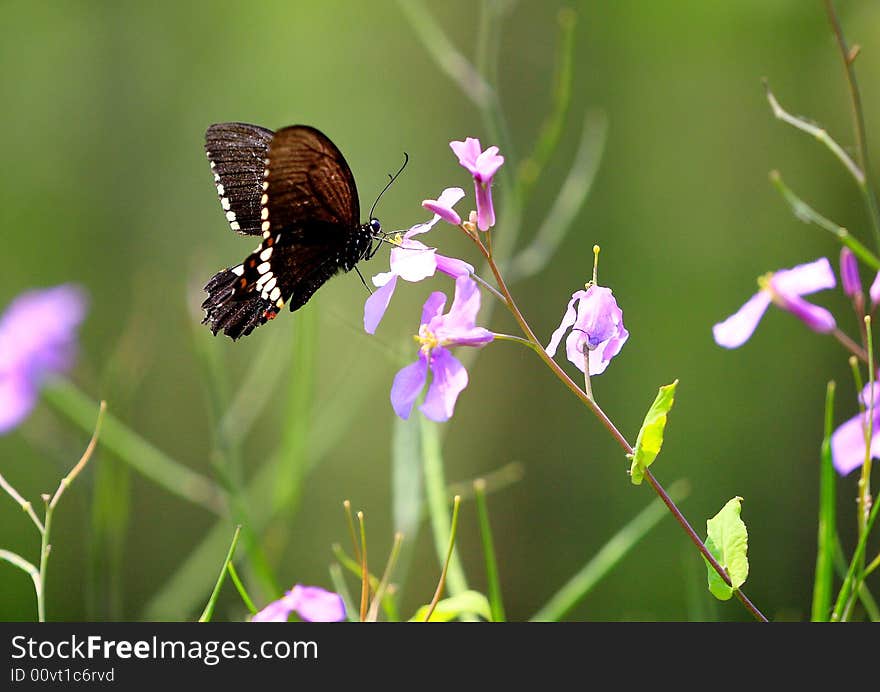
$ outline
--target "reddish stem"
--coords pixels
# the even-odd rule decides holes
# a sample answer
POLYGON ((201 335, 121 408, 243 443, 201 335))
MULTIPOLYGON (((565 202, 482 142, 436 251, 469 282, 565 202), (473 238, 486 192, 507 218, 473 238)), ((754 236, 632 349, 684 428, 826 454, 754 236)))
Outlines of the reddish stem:
MULTIPOLYGON (((504 299, 505 303, 529 341, 538 346, 534 350, 560 381, 586 405, 604 426, 627 455, 631 456, 634 452, 631 445, 595 401, 591 398, 578 386, 546 352, 522 314, 515 302, 492 255, 475 234, 468 233, 465 228, 466 233, 475 243, 485 258, 498 284, 498 288, 504 299)), ((728 585, 732 585, 731 580, 725 569, 714 557, 662 486, 653 475, 649 469, 645 469, 645 476, 657 495, 661 498, 696 547, 711 566, 728 585)), ((734 589, 734 593, 757 621, 768 622, 767 618, 754 605, 742 591, 734 589)))

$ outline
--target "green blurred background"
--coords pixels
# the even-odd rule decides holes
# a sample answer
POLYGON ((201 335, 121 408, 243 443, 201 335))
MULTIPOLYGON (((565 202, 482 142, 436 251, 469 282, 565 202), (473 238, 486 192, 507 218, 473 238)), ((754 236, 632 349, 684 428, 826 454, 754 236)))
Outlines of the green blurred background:
MULTIPOLYGON (((287 314, 236 344, 199 326, 201 286, 214 271, 241 259, 253 243, 230 232, 221 214, 203 150, 203 130, 214 121, 243 120, 275 128, 294 123, 315 124, 339 145, 355 174, 365 210, 407 150, 411 163, 377 210, 385 229, 406 228, 426 217, 418 203, 452 184, 472 188, 448 147, 448 140, 487 135, 477 110, 436 65, 396 2, 0 2, 0 245, 4 262, 0 306, 26 288, 79 281, 92 297, 72 380, 169 456, 210 476, 215 448, 203 354, 215 359, 230 391, 270 388, 269 403, 240 449, 245 475, 251 477, 290 430, 320 424, 333 435, 305 451, 315 463, 302 488, 296 512, 281 512, 260 539, 279 584, 329 584, 330 544, 348 540, 340 502, 347 498, 367 515, 373 564, 384 561, 392 536, 390 387, 428 290, 452 290, 449 280, 402 286, 376 338, 362 334, 363 287, 355 274, 334 278, 300 313, 287 314), (298 382, 306 384, 312 417, 292 421, 288 401, 298 382), (269 340, 277 341, 279 358, 255 373, 248 369, 269 340), (288 372, 288 353, 314 355, 310 375, 288 372), (312 323, 318 331, 310 342, 296 330, 312 323)), ((499 91, 516 153, 529 152, 550 104, 560 8, 577 10, 572 104, 559 149, 538 183, 523 220, 522 242, 539 226, 568 172, 588 108, 605 112, 610 129, 593 190, 557 255, 541 273, 511 287, 534 330, 547 340, 572 292, 589 278, 592 244, 601 244, 600 282, 614 289, 632 338, 594 386, 600 404, 631 440, 660 384, 681 381, 656 474, 665 484, 686 477, 694 489, 682 508, 698 530, 731 496, 744 496, 751 570, 746 592, 770 618, 808 618, 815 550, 819 443, 825 382, 839 381, 838 421, 855 414, 854 389, 842 349, 772 309, 748 345, 729 353, 713 344, 710 328, 754 293, 756 275, 826 255, 836 264, 838 248, 828 235, 797 222, 767 180, 772 168, 818 209, 872 243, 858 191, 824 148, 772 118, 759 80, 766 75, 783 105, 818 120, 846 145, 853 141, 844 74, 821 3, 797 1, 519 2, 508 9, 500 35, 499 91)), ((516 461, 524 477, 489 496, 506 605, 511 619, 526 619, 654 495, 628 482, 626 461, 608 435, 526 349, 500 342, 480 353, 443 443, 448 481, 466 481, 516 461)), ((225 550, 223 546, 179 597, 166 588, 217 520, 138 475, 105 450, 66 495, 56 515, 48 587, 49 619, 192 619, 204 604, 225 550)), ((748 619, 739 603, 715 604, 705 590, 705 567, 678 527, 667 517, 569 617, 573 619, 748 619)), ((29 499, 54 489, 62 473, 77 459, 89 436, 43 404, 20 429, 0 439, 1 472, 29 499)), ((880 107, 880 9, 870 2, 846 1, 839 8, 847 38, 862 45, 858 65, 873 156, 880 161, 874 127, 880 107)), ((439 571, 427 523, 416 536, 401 605, 405 616, 430 599, 439 571)), ((473 57, 479 16, 476 3, 458 1, 427 4, 459 50, 473 57)), ((0 569, 0 620, 35 618, 32 588, 26 576, 4 564, 0 569)), ((11 502, 0 499, 0 545, 37 560, 37 532, 11 502)), ((471 585, 486 588, 474 506, 462 508, 460 547, 471 585)), ((841 533, 845 546, 853 545, 854 476, 839 483, 841 533)), ((818 296, 850 334, 857 325, 837 291, 818 296)), ((449 254, 477 257, 447 226, 432 237, 449 254)), ((245 611, 227 586, 217 617, 242 618, 245 611)), ((385 250, 363 269, 366 276, 388 269, 385 250)), ((513 321, 497 310, 490 327, 513 333, 513 321)))

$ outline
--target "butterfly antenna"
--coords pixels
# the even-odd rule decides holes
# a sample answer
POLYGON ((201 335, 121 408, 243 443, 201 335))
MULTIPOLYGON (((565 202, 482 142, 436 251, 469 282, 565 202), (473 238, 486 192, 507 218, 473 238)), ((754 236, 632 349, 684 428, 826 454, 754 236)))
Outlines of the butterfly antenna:
POLYGON ((379 201, 383 195, 402 172, 406 166, 409 159, 408 154, 404 151, 404 162, 395 175, 388 174, 390 179, 390 180, 379 194, 372 206, 370 210, 369 217, 371 220, 373 217, 373 213, 379 201))

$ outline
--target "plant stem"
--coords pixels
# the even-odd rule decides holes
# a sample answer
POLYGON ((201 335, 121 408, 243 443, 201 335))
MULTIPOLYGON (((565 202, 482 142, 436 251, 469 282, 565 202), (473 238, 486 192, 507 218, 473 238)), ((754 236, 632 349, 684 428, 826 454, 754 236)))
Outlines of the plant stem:
POLYGON ((835 223, 813 209, 784 183, 779 172, 775 170, 769 173, 770 180, 790 206, 795 217, 806 223, 811 223, 829 232, 842 244, 850 249, 858 258, 875 271, 880 270, 880 259, 859 241, 845 228, 835 223))
POLYGON ((363 512, 359 511, 357 515, 360 532, 361 554, 361 584, 360 621, 365 623, 367 611, 367 602, 369 598, 370 589, 369 578, 369 573, 367 559, 367 550, 365 520, 363 512))
POLYGON ((791 114, 781 106, 771 91, 765 79, 764 84, 767 98, 775 117, 780 120, 812 136, 827 147, 849 172, 861 189, 865 184, 865 174, 846 152, 842 146, 831 137, 825 129, 791 114))
POLYGON ((488 588, 488 595, 493 622, 502 622, 506 620, 493 537, 488 512, 486 497, 486 481, 482 477, 472 482, 475 496, 485 563, 488 588))
POLYGON ((867 540, 880 509, 880 503, 874 503, 868 518, 865 531, 861 533, 857 546, 849 565, 844 581, 837 598, 831 619, 833 621, 840 621, 843 615, 844 609, 849 600, 850 593, 859 591, 859 587, 854 585, 855 581, 861 584, 861 580, 856 578, 857 567, 862 564, 866 550, 867 540))
POLYGON ((505 304, 507 303, 503 295, 493 286, 483 279, 476 273, 473 273, 469 276, 485 288, 491 293, 500 301, 505 304))
POLYGON ((201 622, 209 622, 213 616, 214 611, 219 594, 225 579, 228 569, 232 562, 241 531, 241 525, 236 525, 232 539, 213 590, 203 611, 198 621, 201 622))
MULTIPOLYGON (((865 443, 865 459, 862 466, 858 487, 858 519, 857 523, 860 534, 865 531, 871 502, 870 482, 872 462, 871 443, 874 432, 873 428, 875 397, 871 395, 868 402, 867 424, 864 429, 865 443)), ((868 353, 873 354, 873 342, 870 316, 865 316, 864 321, 866 329, 866 342, 868 353)), ((873 392, 876 376, 873 357, 868 358, 868 381, 869 391, 873 392)), ((864 568, 864 560, 861 566, 864 568)))
POLYGON ((29 516, 41 534, 45 531, 42 523, 33 508, 32 503, 24 499, 8 481, 0 473, 0 487, 8 493, 12 498, 29 516))
MULTIPOLYGON (((685 531, 691 540, 719 575, 728 585, 733 586, 730 578, 726 571, 715 559, 671 498, 656 479, 649 468, 645 468, 645 477, 657 494, 661 498, 675 518, 685 531)), ((758 610, 741 590, 734 588, 734 593, 756 620, 767 622, 767 618, 758 610)))
POLYGON ((449 535, 449 543, 446 556, 441 574, 436 590, 425 617, 425 622, 430 622, 430 618, 438 604, 444 588, 447 574, 454 548, 457 530, 458 517, 461 500, 460 496, 454 496, 451 524, 449 535))
POLYGON ((38 600, 38 613, 39 611, 39 600, 41 589, 41 579, 39 570, 30 562, 19 555, 11 551, 0 549, 0 560, 4 560, 17 567, 27 573, 31 578, 34 586, 34 590, 38 600))
POLYGON ((832 335, 851 353, 860 360, 866 363, 868 362, 868 353, 865 349, 861 347, 852 339, 838 328, 836 328, 832 331, 832 335))
POLYGON ((44 494, 45 504, 44 530, 41 535, 40 559, 39 568, 40 581, 37 593, 38 622, 46 622, 45 599, 45 590, 49 552, 51 551, 51 546, 48 540, 50 534, 53 509, 49 503, 49 496, 44 494))
POLYGON ((830 439, 834 428, 833 423, 834 419, 833 412, 836 386, 834 381, 828 381, 826 392, 824 419, 824 432, 820 456, 820 493, 817 550, 811 617, 812 622, 827 622, 830 615, 834 570, 834 554, 836 531, 836 472, 833 466, 830 439))
POLYGON ((857 154, 863 174, 863 178, 859 185, 867 207, 877 245, 880 249, 880 211, 874 190, 870 183, 870 168, 863 111, 860 94, 856 78, 854 64, 857 53, 852 53, 848 47, 837 15, 832 0, 825 0, 825 6, 842 57, 851 98, 857 154))
MULTIPOLYGON (((633 448, 595 401, 572 380, 543 348, 534 349, 538 355, 563 384, 579 398, 593 413, 628 456, 634 453, 633 448)), ((652 488, 667 506, 693 543, 709 563, 729 586, 731 581, 725 569, 719 564, 666 492, 650 471, 646 469, 646 475, 652 488)), ((516 304, 497 265, 479 239, 471 236, 480 251, 484 256, 494 276, 508 308, 529 341, 540 347, 540 343, 516 304)), ((733 589, 736 596, 757 620, 767 622, 766 618, 739 589, 733 589)))

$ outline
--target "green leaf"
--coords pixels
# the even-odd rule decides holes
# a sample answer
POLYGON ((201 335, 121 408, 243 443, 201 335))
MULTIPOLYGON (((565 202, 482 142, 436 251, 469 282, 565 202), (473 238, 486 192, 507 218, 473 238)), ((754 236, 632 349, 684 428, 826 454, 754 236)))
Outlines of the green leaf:
POLYGON ((707 560, 708 573, 708 586, 711 593, 720 600, 728 600, 739 587, 745 582, 748 575, 747 542, 748 537, 746 526, 740 517, 742 498, 737 496, 732 499, 711 519, 707 520, 707 537, 706 546, 716 560, 726 571, 731 580, 731 585, 727 584, 707 560))
POLYGON ((675 380, 672 384, 660 386, 658 394, 647 414, 638 435, 632 458, 632 463, 630 472, 632 484, 640 485, 645 475, 645 470, 651 465, 659 453, 662 446, 665 427, 668 413, 674 404, 674 395, 679 380, 675 380))
POLYGON ((830 616, 834 574, 834 554, 836 542, 836 473, 833 467, 831 449, 831 436, 834 428, 833 416, 835 384, 832 380, 827 386, 825 406, 825 426, 820 457, 820 498, 817 553, 812 605, 811 620, 817 622, 827 622, 830 616))
POLYGON ((403 588, 414 554, 415 538, 418 534, 424 511, 424 485, 422 457, 421 427, 418 416, 412 415, 407 421, 394 416, 391 451, 392 475, 392 514, 395 531, 401 532, 406 539, 403 544, 396 571, 398 588, 403 588))
POLYGON ((199 619, 199 622, 211 622, 218 597, 227 573, 227 569, 233 558, 240 534, 242 526, 238 525, 235 529, 227 554, 211 595, 199 619))
MULTIPOLYGON (((491 620, 491 609, 487 597, 481 593, 473 590, 468 590, 446 599, 440 600, 431 616, 430 622, 448 622, 467 614, 476 614, 487 620, 491 620)), ((420 607, 409 621, 413 622, 423 622, 431 605, 427 604, 420 607)))

